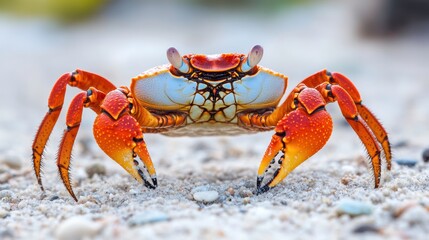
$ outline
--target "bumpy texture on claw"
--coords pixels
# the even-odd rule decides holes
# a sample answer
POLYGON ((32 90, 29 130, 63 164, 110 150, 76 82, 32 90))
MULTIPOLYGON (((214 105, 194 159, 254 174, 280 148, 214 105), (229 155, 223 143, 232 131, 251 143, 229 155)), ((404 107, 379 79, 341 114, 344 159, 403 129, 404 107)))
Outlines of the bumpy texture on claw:
POLYGON ((303 109, 297 109, 286 116, 279 122, 275 130, 276 132, 273 136, 271 141, 258 170, 257 187, 257 192, 262 193, 277 185, 280 182, 291 172, 304 161, 321 149, 330 137, 332 130, 332 121, 330 116, 324 109, 310 115, 303 109), (268 181, 266 185, 260 186, 263 180, 267 169, 275 157, 280 151, 282 155, 280 158, 280 168, 275 171, 273 178, 268 181))
POLYGON ((138 181, 143 183, 150 188, 156 188, 157 184, 155 169, 152 162, 143 139, 143 135, 139 124, 133 117, 129 115, 129 103, 124 93, 119 90, 115 90, 108 94, 102 106, 103 112, 96 118, 93 129, 95 138, 98 144, 103 151, 125 169, 131 175, 138 181), (143 171, 145 167, 151 179, 152 183, 148 180, 143 171), (143 164, 135 157, 139 157, 143 164))

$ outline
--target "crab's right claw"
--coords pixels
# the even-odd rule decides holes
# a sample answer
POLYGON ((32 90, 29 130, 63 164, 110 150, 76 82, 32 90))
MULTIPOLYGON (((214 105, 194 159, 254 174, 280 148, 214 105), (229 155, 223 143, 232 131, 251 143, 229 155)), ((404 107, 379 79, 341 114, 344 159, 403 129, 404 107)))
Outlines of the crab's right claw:
POLYGON ((323 109, 313 112, 310 115, 304 108, 299 108, 286 115, 283 119, 279 121, 275 129, 276 133, 274 134, 262 160, 258 170, 257 183, 257 194, 264 193, 278 184, 292 171, 303 162, 318 151, 324 146, 331 134, 332 130, 332 120, 328 113, 323 109), (283 154, 278 160, 279 167, 274 172, 273 176, 263 185, 263 181, 269 167, 275 163, 277 154, 283 154))
POLYGON ((144 141, 142 131, 137 121, 129 113, 129 103, 125 94, 118 89, 109 93, 102 105, 102 113, 98 115, 95 121, 93 130, 96 141, 102 150, 126 170, 131 175, 137 180, 142 183, 148 188, 153 189, 157 187, 157 180, 155 170, 144 141))

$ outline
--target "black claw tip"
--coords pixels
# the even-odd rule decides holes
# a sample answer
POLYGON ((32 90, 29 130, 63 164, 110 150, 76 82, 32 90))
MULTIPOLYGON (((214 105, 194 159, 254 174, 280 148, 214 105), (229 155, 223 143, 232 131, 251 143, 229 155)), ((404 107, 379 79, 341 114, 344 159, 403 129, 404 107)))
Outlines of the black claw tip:
POLYGON ((151 183, 145 179, 143 179, 144 181, 145 188, 146 187, 149 189, 154 189, 157 187, 155 186, 151 183))
POLYGON ((158 186, 157 179, 158 178, 154 177, 152 178, 153 186, 156 188, 158 186))
POLYGON ((138 173, 142 179, 144 183, 145 187, 149 188, 150 189, 154 189, 157 187, 153 185, 151 185, 153 184, 149 182, 146 178, 146 177, 141 169, 138 169, 138 173))
POLYGON ((149 182, 145 180, 145 186, 149 189, 155 189, 156 187, 149 182))
POLYGON ((264 178, 264 176, 258 176, 257 179, 256 185, 257 189, 259 189, 264 178))
POLYGON ((268 185, 266 185, 260 188, 257 188, 256 195, 258 195, 266 192, 271 189, 268 185))

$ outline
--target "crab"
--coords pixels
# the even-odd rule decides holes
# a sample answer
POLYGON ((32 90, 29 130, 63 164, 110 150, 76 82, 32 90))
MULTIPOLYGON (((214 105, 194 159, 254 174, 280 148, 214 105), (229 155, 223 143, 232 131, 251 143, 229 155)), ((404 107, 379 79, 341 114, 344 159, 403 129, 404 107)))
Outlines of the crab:
POLYGON ((39 185, 43 192, 41 173, 42 157, 46 144, 63 106, 67 85, 83 90, 72 99, 66 117, 66 128, 60 144, 57 159, 57 165, 63 183, 74 200, 78 200, 73 191, 70 179, 70 165, 72 148, 79 129, 84 108, 90 108, 97 114, 93 127, 93 132, 96 142, 103 151, 127 171, 130 175, 150 189, 155 189, 158 184, 155 169, 144 140, 143 134, 158 133, 170 136, 194 136, 233 135, 275 130, 257 171, 256 193, 261 194, 276 186, 291 172, 298 166, 321 149, 330 137, 333 127, 333 123, 330 115, 325 108, 328 103, 337 102, 344 117, 363 143, 370 159, 375 188, 379 187, 383 157, 389 171, 391 167, 391 148, 386 131, 371 111, 363 104, 358 90, 348 78, 339 73, 322 70, 308 77, 297 85, 288 96, 284 97, 288 81, 285 75, 258 65, 263 55, 263 48, 256 44, 248 54, 229 53, 213 55, 195 54, 180 55, 176 48, 169 48, 167 52, 168 64, 152 68, 133 78, 130 87, 118 87, 99 75, 78 69, 72 72, 63 74, 55 83, 49 97, 48 104, 49 109, 38 130, 32 147, 34 171, 39 185), (277 168, 269 179, 264 180, 278 153, 282 153, 277 168))

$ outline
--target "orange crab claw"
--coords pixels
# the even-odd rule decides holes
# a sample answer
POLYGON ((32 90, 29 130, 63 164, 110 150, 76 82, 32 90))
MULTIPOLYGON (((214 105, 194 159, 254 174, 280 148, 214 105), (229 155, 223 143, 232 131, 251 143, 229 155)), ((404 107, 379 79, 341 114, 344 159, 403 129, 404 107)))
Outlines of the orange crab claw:
POLYGON ((146 187, 153 189, 157 187, 157 181, 155 169, 143 139, 142 131, 138 123, 129 113, 129 103, 125 94, 119 90, 115 90, 106 95, 106 97, 101 107, 103 112, 96 118, 93 129, 95 140, 104 152, 121 166, 138 181, 144 183, 146 187), (144 168, 152 181, 149 181, 142 169, 144 168), (136 158, 138 155, 139 159, 136 158), (143 164, 139 161, 141 160, 143 164))
POLYGON ((322 148, 330 137, 332 130, 332 121, 330 115, 326 112, 323 107, 309 115, 303 107, 289 113, 278 123, 271 141, 266 151, 258 171, 257 184, 257 193, 259 194, 267 191, 278 184, 280 182, 299 165, 322 148), (274 163, 274 158, 279 152, 283 153, 279 160, 280 167, 275 171, 272 178, 265 185, 261 186, 268 168, 274 163))

